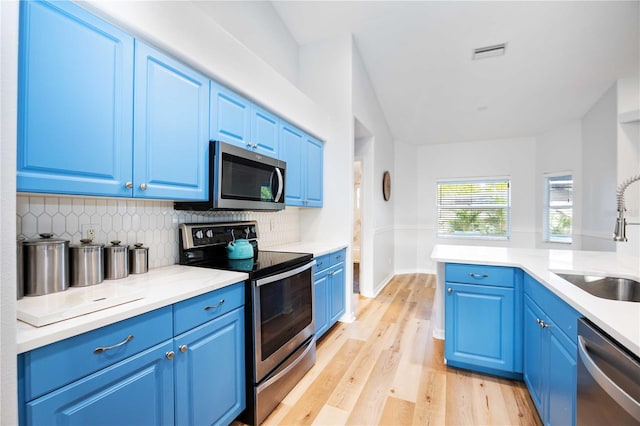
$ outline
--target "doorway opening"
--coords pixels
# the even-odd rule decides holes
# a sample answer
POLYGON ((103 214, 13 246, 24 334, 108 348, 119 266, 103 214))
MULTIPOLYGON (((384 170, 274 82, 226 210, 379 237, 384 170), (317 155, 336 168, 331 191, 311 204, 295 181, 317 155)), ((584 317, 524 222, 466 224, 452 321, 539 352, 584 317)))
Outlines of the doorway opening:
POLYGON ((362 123, 355 119, 354 126, 353 200, 353 236, 352 247, 353 269, 353 290, 355 304, 359 294, 366 297, 374 297, 374 266, 373 262, 374 256, 374 215, 372 211, 374 204, 374 178, 373 174, 374 164, 374 139, 372 134, 362 123))

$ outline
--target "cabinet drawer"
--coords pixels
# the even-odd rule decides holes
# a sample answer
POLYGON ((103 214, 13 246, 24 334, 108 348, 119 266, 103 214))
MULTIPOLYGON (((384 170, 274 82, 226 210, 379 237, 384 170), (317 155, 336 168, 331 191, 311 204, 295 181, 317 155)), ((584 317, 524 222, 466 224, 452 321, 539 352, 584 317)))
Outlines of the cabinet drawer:
POLYGON ((244 305, 245 294, 244 293, 244 282, 240 282, 181 302, 174 305, 174 335, 182 333, 232 310, 244 305))
POLYGON ((25 354, 25 397, 28 401, 131 356, 165 340, 172 338, 172 306, 168 306, 127 320, 122 321, 30 351, 25 354), (95 353, 96 348, 111 348, 95 353), (134 337, 127 341, 128 336, 134 337))
POLYGON ((507 267, 464 264, 453 264, 447 263, 445 269, 445 280, 448 282, 453 282, 469 284, 474 284, 509 287, 514 287, 515 276, 515 272, 514 268, 507 267))
POLYGON ((337 251, 330 254, 331 260, 331 265, 333 266, 337 264, 345 262, 345 258, 346 250, 344 249, 337 251))
POLYGON ((524 291, 545 313, 555 324, 557 328, 563 331, 575 345, 577 342, 577 320, 582 315, 536 280, 527 274, 525 274, 524 281, 524 291))
POLYGON ((327 268, 331 266, 331 254, 326 254, 315 258, 316 262, 315 269, 315 273, 320 272, 327 268))

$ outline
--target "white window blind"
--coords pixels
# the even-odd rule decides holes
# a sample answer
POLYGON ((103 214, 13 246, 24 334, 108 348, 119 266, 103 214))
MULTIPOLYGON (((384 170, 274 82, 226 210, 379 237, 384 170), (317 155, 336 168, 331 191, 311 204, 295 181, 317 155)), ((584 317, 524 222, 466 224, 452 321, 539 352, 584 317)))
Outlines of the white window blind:
POLYGON ((438 236, 467 238, 504 239, 509 239, 510 209, 510 179, 479 179, 477 180, 455 181, 442 181, 437 183, 438 236))
POLYGON ((573 191, 573 182, 572 175, 567 174, 556 176, 549 176, 544 179, 546 183, 544 229, 544 237, 545 241, 555 242, 572 243, 573 191))

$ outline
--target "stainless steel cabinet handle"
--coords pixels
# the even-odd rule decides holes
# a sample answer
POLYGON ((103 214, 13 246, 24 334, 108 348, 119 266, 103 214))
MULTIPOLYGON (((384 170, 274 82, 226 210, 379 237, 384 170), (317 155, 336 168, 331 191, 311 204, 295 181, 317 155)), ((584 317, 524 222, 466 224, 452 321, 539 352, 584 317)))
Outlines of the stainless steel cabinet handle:
POLYGON ((165 353, 165 357, 169 360, 172 360, 174 358, 175 354, 175 352, 173 351, 169 351, 165 353))
POLYGON ((598 385, 600 385, 612 399, 625 409, 630 415, 636 419, 640 418, 640 402, 635 399, 621 388, 609 377, 600 368, 589 355, 586 340, 583 336, 578 336, 578 354, 585 368, 598 385))
POLYGON ((104 347, 98 347, 94 349, 93 353, 95 354, 99 354, 104 352, 110 350, 117 348, 126 344, 132 340, 133 340, 134 336, 132 335, 128 335, 123 341, 113 345, 104 347))
POLYGON ((484 274, 468 273, 468 276, 474 278, 487 278, 490 276, 486 274, 484 274))
POLYGON ((125 184, 125 188, 130 189, 134 188, 133 187, 133 182, 129 181, 128 180, 125 184))
POLYGON ((215 305, 208 305, 204 307, 204 310, 208 310, 217 308, 224 304, 226 300, 222 299, 215 305))
POLYGON ((543 329, 548 327, 549 325, 542 320, 538 318, 536 318, 536 321, 539 326, 543 329))
POLYGON ((255 149, 259 148, 257 147, 259 146, 255 143, 251 146, 255 149))
POLYGON ((452 293, 453 292, 452 288, 448 288, 447 291, 448 293, 452 293))
POLYGON ((141 183, 143 184, 139 184, 141 185, 139 186, 142 191, 145 191, 147 188, 147 184, 145 183, 141 183))
POLYGON ((179 349, 181 353, 185 353, 188 349, 188 346, 186 345, 181 345, 179 348, 179 349))

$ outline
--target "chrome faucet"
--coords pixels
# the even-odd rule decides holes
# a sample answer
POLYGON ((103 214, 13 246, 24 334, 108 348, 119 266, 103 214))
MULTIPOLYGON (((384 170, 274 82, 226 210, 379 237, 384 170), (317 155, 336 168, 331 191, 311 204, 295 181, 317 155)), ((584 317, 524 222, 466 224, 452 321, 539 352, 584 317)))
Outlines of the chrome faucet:
POLYGON ((625 211, 626 211, 624 199, 624 193, 627 187, 632 183, 640 180, 640 173, 624 181, 618 186, 616 194, 618 217, 615 225, 613 237, 614 241, 623 242, 628 241, 626 235, 626 225, 640 225, 640 223, 627 223, 625 216, 625 211))

